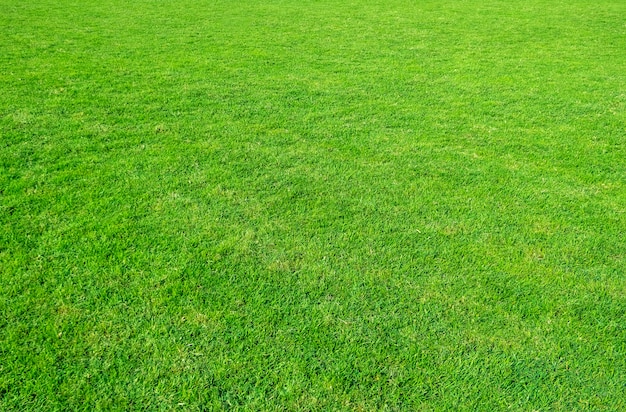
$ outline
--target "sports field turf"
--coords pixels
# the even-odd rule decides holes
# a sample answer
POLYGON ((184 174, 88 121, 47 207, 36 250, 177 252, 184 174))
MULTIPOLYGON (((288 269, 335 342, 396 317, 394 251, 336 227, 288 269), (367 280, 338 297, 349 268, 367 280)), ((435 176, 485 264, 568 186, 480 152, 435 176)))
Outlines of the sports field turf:
POLYGON ((622 0, 362 0, 311 1, 297 0, 85 0, 0 0, 0 411, 95 410, 280 410, 349 411, 472 410, 573 411, 626 410, 626 2, 622 0))

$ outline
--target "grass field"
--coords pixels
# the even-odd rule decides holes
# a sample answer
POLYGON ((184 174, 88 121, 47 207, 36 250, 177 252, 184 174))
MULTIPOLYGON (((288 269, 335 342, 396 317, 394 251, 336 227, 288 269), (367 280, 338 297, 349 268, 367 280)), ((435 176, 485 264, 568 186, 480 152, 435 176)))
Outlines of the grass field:
POLYGON ((626 2, 619 0, 411 0, 241 0, 132 0, 0 0, 0 411, 85 410, 407 410, 626 410, 626 2))

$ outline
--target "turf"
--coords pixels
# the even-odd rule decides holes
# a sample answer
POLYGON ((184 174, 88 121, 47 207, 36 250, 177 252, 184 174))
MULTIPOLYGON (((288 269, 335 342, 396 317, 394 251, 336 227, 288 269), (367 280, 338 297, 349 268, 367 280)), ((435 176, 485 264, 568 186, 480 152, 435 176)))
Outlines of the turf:
POLYGON ((386 0, 156 1, 0 0, 0 410, 594 410, 626 410, 626 2, 615 0, 528 1, 386 0))

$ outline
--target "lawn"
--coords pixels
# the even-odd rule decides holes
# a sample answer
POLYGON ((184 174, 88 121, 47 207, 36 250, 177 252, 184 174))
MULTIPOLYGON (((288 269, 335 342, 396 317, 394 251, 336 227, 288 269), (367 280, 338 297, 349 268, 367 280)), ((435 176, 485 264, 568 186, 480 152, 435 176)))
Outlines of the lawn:
POLYGON ((106 410, 393 411, 426 410, 519 410, 523 411, 626 410, 626 3, 622 0, 305 0, 98 0, 0 0, 0 411, 106 410))

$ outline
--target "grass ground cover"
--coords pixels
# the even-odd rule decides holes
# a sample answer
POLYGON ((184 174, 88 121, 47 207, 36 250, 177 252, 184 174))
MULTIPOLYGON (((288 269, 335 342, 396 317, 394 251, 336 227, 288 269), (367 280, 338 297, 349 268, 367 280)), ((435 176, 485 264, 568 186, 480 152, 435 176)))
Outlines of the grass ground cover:
POLYGON ((155 1, 0 0, 0 410, 626 410, 626 4, 622 1, 373 0, 369 1, 155 1))

